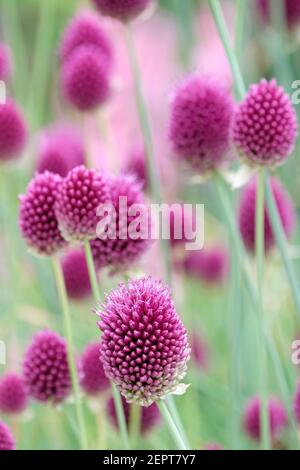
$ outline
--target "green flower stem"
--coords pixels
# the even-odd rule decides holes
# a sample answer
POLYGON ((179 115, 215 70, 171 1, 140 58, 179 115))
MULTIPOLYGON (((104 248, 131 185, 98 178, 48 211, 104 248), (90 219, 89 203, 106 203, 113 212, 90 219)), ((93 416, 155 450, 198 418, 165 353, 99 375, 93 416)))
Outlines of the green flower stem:
POLYGON ((129 423, 129 433, 131 444, 134 449, 135 447, 136 449, 139 438, 141 430, 142 407, 140 405, 132 403, 130 406, 129 423))
POLYGON ((268 412, 268 405, 267 366, 265 344, 265 331, 264 316, 263 293, 265 252, 264 227, 264 170, 260 170, 258 175, 257 182, 256 208, 255 227, 256 262, 257 272, 257 282, 258 304, 259 309, 258 311, 259 355, 258 360, 260 365, 259 369, 260 379, 260 401, 261 399, 260 414, 261 443, 263 450, 270 450, 270 434, 268 412))
POLYGON ((63 275, 59 259, 56 257, 52 258, 53 269, 57 287, 59 297, 64 318, 65 330, 68 348, 68 359, 70 370, 72 383, 75 399, 76 412, 79 429, 81 445, 82 450, 88 450, 88 444, 86 428, 80 391, 77 370, 75 360, 75 354, 73 336, 71 324, 71 319, 65 284, 63 275))
POLYGON ((183 440, 179 431, 166 404, 163 400, 158 400, 157 404, 164 419, 174 440, 174 441, 178 447, 178 450, 188 450, 187 446, 183 440))
MULTIPOLYGON (((137 111, 139 116, 140 124, 143 137, 146 155, 150 189, 154 202, 160 205, 162 201, 160 182, 156 164, 149 116, 143 91, 141 75, 132 32, 130 24, 125 24, 125 35, 132 75, 134 83, 134 87, 137 111)), ((169 244, 169 240, 161 240, 161 249, 164 256, 166 273, 168 283, 171 284, 172 276, 172 268, 169 244)))
MULTIPOLYGON (((111 381, 111 386, 113 391, 113 395, 117 417, 118 424, 120 431, 125 450, 129 450, 129 441, 124 411, 122 403, 120 394, 115 386, 111 381)), ((99 288, 96 271, 89 241, 85 241, 84 248, 85 246, 85 252, 88 268, 94 299, 97 305, 101 300, 100 290, 99 288)))
POLYGON ((112 385, 112 390, 115 406, 118 424, 118 425, 125 450, 130 450, 130 446, 129 441, 127 427, 124 411, 120 393, 118 391, 115 385, 112 382, 111 387, 112 385))
POLYGON ((248 5, 248 0, 236 0, 236 8, 237 14, 236 12, 235 34, 235 49, 237 57, 240 58, 243 46, 243 36, 245 25, 246 16, 248 5))
POLYGON ((190 444, 188 439, 184 428, 182 424, 181 419, 179 414, 175 403, 174 396, 170 395, 168 395, 165 400, 166 403, 171 414, 185 444, 188 448, 191 448, 190 444))

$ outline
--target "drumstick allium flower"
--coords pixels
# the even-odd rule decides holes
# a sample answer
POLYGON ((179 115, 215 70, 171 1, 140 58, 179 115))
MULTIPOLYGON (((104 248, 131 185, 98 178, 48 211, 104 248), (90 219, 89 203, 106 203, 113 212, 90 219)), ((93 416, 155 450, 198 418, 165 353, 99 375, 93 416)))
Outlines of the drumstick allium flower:
POLYGON ((106 204, 111 202, 109 186, 106 176, 97 172, 93 169, 88 169, 82 165, 71 170, 67 176, 63 179, 61 184, 58 189, 55 206, 55 210, 61 232, 66 240, 79 241, 85 241, 96 237, 96 229, 100 219, 97 214, 97 210, 102 204, 106 204))
POLYGON ((20 155, 25 146, 27 138, 27 126, 22 113, 18 106, 11 100, 4 104, 0 104, 0 160, 10 160, 20 155))
POLYGON ((171 104, 171 111, 169 127, 169 136, 173 151, 179 158, 185 161, 197 172, 203 173, 220 166, 228 159, 230 147, 230 134, 234 110, 233 101, 227 88, 220 83, 210 78, 202 76, 192 76, 182 83, 175 92, 171 104))
POLYGON ((43 173, 36 175, 29 184, 25 194, 20 196, 19 223, 21 232, 28 246, 36 253, 40 255, 52 255, 64 247, 66 243, 59 230, 54 208, 56 195, 61 182, 61 177, 47 171, 43 173))
MULTIPOLYGON (((300 0, 282 0, 284 4, 285 15, 287 24, 291 29, 299 24, 300 18, 300 0)), ((259 11, 264 21, 271 22, 271 0, 256 0, 259 11)))
MULTIPOLYGON (((255 221, 256 203, 257 181, 254 177, 245 187, 241 195, 238 212, 238 220, 240 232, 247 250, 253 253, 255 252, 255 221)), ((291 236, 295 228, 296 216, 294 205, 290 197, 279 181, 273 177, 270 180, 272 190, 280 217, 284 231, 287 237, 291 236)), ((275 246, 275 240, 268 211, 265 206, 264 225, 264 230, 265 252, 267 253, 275 246)))
POLYGON ((298 127, 296 113, 289 96, 285 92, 283 87, 277 85, 276 80, 269 81, 262 79, 259 83, 251 86, 245 98, 239 105, 235 114, 233 129, 233 138, 236 148, 247 161, 260 166, 267 167, 273 167, 283 163, 293 151, 296 142, 298 127))
POLYGON ((10 430, 6 424, 2 421, 0 421, 0 451, 4 451, 15 450, 16 446, 15 440, 10 430))
POLYGON ((174 307, 169 288, 160 282, 149 277, 130 281, 127 285, 121 284, 108 295, 104 304, 98 313, 101 319, 99 325, 102 332, 100 347, 100 353, 105 373, 116 385, 128 402, 134 402, 143 406, 149 406, 156 401, 175 391, 186 373, 190 352, 186 330, 174 307))
POLYGON ((69 298, 75 300, 79 300, 83 299, 87 297, 91 294, 91 286, 88 268, 84 251, 84 250, 79 248, 77 249, 73 249, 64 255, 61 262, 63 274, 67 292, 69 298))
POLYGON ((100 344, 96 342, 88 345, 83 352, 80 359, 79 364, 79 369, 80 383, 81 387, 86 394, 91 396, 96 395, 100 393, 109 389, 110 385, 109 381, 105 374, 102 363, 100 359, 100 344))
POLYGON ((23 374, 30 396, 41 402, 45 402, 50 401, 54 403, 58 403, 64 400, 71 392, 71 385, 69 368, 68 364, 66 343, 65 340, 56 333, 49 330, 44 330, 35 335, 31 343, 25 353, 23 365, 23 374))
POLYGON ((10 372, 6 374, 0 378, 0 412, 7 414, 16 414, 20 413, 24 411, 27 405, 28 401, 28 396, 26 388, 22 377, 15 373, 10 372))
POLYGON ((95 5, 103 15, 110 16, 114 18, 118 19, 122 21, 126 21, 130 20, 134 18, 143 12, 150 4, 153 0, 92 0, 95 5))

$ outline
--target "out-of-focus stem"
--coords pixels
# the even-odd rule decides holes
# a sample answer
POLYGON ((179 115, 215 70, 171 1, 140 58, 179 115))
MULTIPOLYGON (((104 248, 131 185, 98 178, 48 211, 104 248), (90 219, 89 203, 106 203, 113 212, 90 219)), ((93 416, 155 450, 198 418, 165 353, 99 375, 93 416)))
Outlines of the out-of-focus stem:
POLYGON ((118 424, 118 425, 123 443, 125 450, 130 450, 129 438, 128 437, 127 426, 124 411, 122 402, 120 394, 114 384, 112 384, 112 390, 115 406, 118 424))
POLYGON ((141 430, 142 407, 134 403, 130 405, 129 424, 129 434, 132 448, 136 448, 136 447, 139 437, 141 430))
POLYGON ((182 438, 182 437, 179 431, 169 410, 166 404, 163 400, 158 400, 157 404, 164 419, 174 440, 174 441, 178 447, 178 450, 188 450, 186 445, 182 438))
POLYGON ((240 58, 243 44, 243 32, 244 32, 246 16, 248 4, 248 0, 236 0, 236 11, 235 34, 235 49, 237 57, 240 58))
POLYGON ((68 348, 68 359, 71 377, 75 400, 76 411, 81 443, 81 447, 83 450, 87 450, 88 444, 86 428, 79 385, 77 370, 75 360, 75 355, 73 335, 72 331, 71 320, 67 295, 64 279, 59 259, 55 255, 52 259, 53 266, 53 270, 56 282, 59 297, 64 318, 65 330, 68 348))
POLYGON ((91 248, 89 241, 85 241, 85 244, 84 244, 86 259, 88 267, 89 275, 93 293, 94 298, 97 303, 100 302, 101 298, 96 271, 93 259, 91 248))
POLYGON ((189 440, 188 439, 184 428, 182 423, 175 403, 173 395, 169 395, 165 400, 169 410, 180 433, 183 440, 188 448, 190 448, 189 440))

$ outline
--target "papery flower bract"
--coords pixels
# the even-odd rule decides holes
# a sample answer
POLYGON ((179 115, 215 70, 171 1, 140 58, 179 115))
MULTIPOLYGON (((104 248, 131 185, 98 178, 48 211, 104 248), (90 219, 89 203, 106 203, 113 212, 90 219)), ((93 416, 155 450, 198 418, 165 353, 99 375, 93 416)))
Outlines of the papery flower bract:
POLYGON ((27 405, 28 400, 28 396, 26 388, 22 377, 15 373, 8 373, 0 378, 0 412, 7 414, 16 414, 20 413, 24 411, 27 405))
POLYGON ((128 285, 122 284, 108 295, 102 309, 98 313, 101 319, 99 326, 103 334, 101 338, 100 353, 106 375, 114 382, 128 402, 134 402, 144 406, 149 406, 156 401, 175 391, 186 373, 190 350, 188 343, 186 330, 174 307, 169 288, 162 283, 149 277, 136 280, 129 281, 128 285))
POLYGON ((69 125, 61 124, 63 125, 56 125, 44 131, 39 138, 38 151, 37 171, 41 173, 47 170, 60 176, 65 177, 71 169, 84 163, 84 154, 83 141, 77 129, 69 125))
MULTIPOLYGON (((300 20, 300 0, 282 0, 284 4, 285 17, 287 24, 290 28, 297 26, 300 20)), ((257 6, 260 13, 262 17, 265 21, 270 22, 271 20, 271 0, 256 0, 257 6)))
POLYGON ((56 333, 49 330, 39 332, 35 335, 25 353, 23 364, 23 374, 30 396, 41 402, 45 402, 49 401, 55 403, 59 403, 68 397, 71 391, 71 382, 67 354, 67 348, 65 340, 56 333))
POLYGON ((233 116, 234 108, 232 99, 227 88, 220 83, 204 76, 192 76, 183 83, 179 87, 175 93, 171 105, 171 113, 169 127, 169 136, 174 153, 179 157, 185 161, 197 172, 204 173, 222 165, 229 158, 230 142, 230 134, 233 116))
POLYGON ((285 92, 283 88, 277 85, 276 80, 268 81, 264 79, 257 84, 251 86, 245 98, 239 105, 235 114, 233 129, 233 139, 236 147, 240 153, 247 161, 261 166, 272 167, 283 163, 292 152, 296 142, 298 127, 296 113, 289 96, 285 92))
POLYGON ((91 343, 86 347, 81 356, 79 363, 79 367, 80 383, 81 387, 86 394, 91 396, 96 395, 100 393, 109 389, 110 383, 108 379, 105 374, 100 358, 100 343, 91 343))
POLYGON ((14 438, 10 430, 6 424, 2 421, 0 421, 0 451, 6 451, 15 450, 16 446, 16 443, 14 438))
POLYGON ((6 82, 11 78, 12 70, 12 64, 11 53, 10 49, 8 45, 4 43, 0 43, 0 80, 6 82))
POLYGON ((25 194, 20 196, 19 223, 20 229, 27 244, 35 253, 42 255, 52 255, 64 247, 66 243, 61 234, 58 227, 58 223, 55 215, 54 208, 55 200, 58 189, 61 183, 61 178, 57 175, 46 171, 46 172, 36 175, 31 181, 28 186, 25 194))
MULTIPOLYGON (((160 412, 158 406, 154 403, 148 407, 142 407, 141 414, 140 430, 143 436, 144 435, 151 431, 155 427, 160 424, 161 420, 160 412)), ((114 427, 118 429, 118 424, 114 401, 111 397, 107 404, 107 413, 110 420, 114 427)), ((122 401, 126 422, 128 428, 129 425, 130 413, 130 409, 131 405, 122 397, 122 401)))
POLYGON ((80 249, 74 249, 66 253, 63 257, 61 262, 64 279, 67 292, 69 299, 79 300, 88 297, 91 293, 91 287, 89 273, 85 255, 84 250, 79 248, 80 249))
MULTIPOLYGON (((243 190, 239 203, 238 216, 239 229, 246 247, 250 252, 255 252, 255 226, 257 179, 253 178, 243 190)), ((291 236, 295 227, 296 215, 293 203, 286 191, 278 180, 273 177, 270 180, 272 190, 284 231, 287 237, 291 236)), ((265 252, 268 253, 275 244, 275 240, 269 215, 265 205, 264 214, 264 234, 265 252)))
POLYGON ((122 21, 127 21, 137 16, 143 12, 150 4, 153 0, 92 0, 95 5, 103 15, 110 16, 114 18, 118 19, 122 21))
POLYGON ((55 206, 55 210, 61 232, 66 240, 81 241, 95 238, 97 225, 101 220, 97 213, 98 208, 111 202, 109 184, 105 175, 99 173, 93 169, 88 169, 82 165, 71 170, 62 182, 58 189, 55 206))
POLYGON ((23 150, 25 146, 27 138, 27 127, 23 116, 20 110, 12 100, 7 101, 9 102, 0 105, 0 160, 10 160, 19 156, 23 150))

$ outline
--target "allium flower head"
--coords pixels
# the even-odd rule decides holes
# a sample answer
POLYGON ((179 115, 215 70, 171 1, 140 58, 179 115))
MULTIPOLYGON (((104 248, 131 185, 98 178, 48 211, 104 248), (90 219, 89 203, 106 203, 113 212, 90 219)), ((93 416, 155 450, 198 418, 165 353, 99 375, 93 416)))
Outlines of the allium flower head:
POLYGON ((94 259, 97 268, 99 269, 106 266, 110 266, 117 270, 126 268, 144 254, 151 242, 149 239, 150 233, 150 213, 145 204, 144 196, 140 185, 135 178, 129 175, 121 174, 109 177, 109 184, 112 203, 115 210, 116 218, 116 233, 108 231, 106 239, 98 238, 91 241, 91 246, 94 259), (135 221, 137 222, 141 215, 135 212, 134 205, 141 205, 145 210, 145 216, 141 216, 142 220, 140 229, 140 233, 133 237, 130 231, 135 221), (123 208, 123 199, 127 206, 123 208))
POLYGON ((25 382, 32 397, 41 402, 45 402, 50 401, 54 403, 58 403, 62 401, 70 394, 71 388, 70 374, 69 370, 67 354, 67 349, 65 340, 56 333, 48 330, 37 333, 34 337, 25 354, 23 365, 23 373, 25 382))
POLYGON ((299 422, 300 424, 300 382, 298 382, 298 383, 295 395, 294 397, 293 406, 295 418, 298 424, 299 422))
POLYGON ((78 12, 71 20, 64 32, 61 43, 60 50, 60 58, 62 62, 66 61, 79 46, 93 46, 101 52, 105 58, 109 67, 112 61, 112 48, 108 37, 102 26, 101 17, 96 12, 92 12, 88 10, 84 10, 78 12))
POLYGON ((0 105, 0 160, 10 160, 16 158, 23 151, 27 138, 27 127, 23 116, 20 110, 12 100, 10 100, 6 103, 0 105))
MULTIPOLYGON (((268 408, 269 420, 270 432, 272 440, 275 440, 280 434, 287 426, 288 420, 285 408, 281 401, 277 398, 271 397, 268 401, 268 408)), ((251 398, 247 404, 244 412, 243 425, 245 432, 252 438, 256 440, 260 440, 260 400, 257 396, 251 398)))
POLYGON ((255 84, 251 86, 245 98, 238 108, 235 114, 233 129, 233 138, 236 146, 241 155, 251 162, 260 166, 273 167, 282 163, 292 152, 294 148, 297 136, 297 131, 298 127, 296 113, 289 97, 285 92, 283 88, 277 85, 276 80, 266 81, 264 78, 259 84, 255 84))
POLYGON ((0 451, 4 451, 15 450, 16 446, 15 440, 10 430, 6 424, 2 421, 0 421, 0 451))
MULTIPOLYGON (((144 435, 151 431, 153 428, 160 424, 161 420, 160 412, 158 406, 154 403, 148 407, 142 407, 141 420, 140 427, 141 425, 141 431, 142 435, 144 435)), ((114 399, 111 397, 107 404, 107 410, 108 416, 111 422, 115 428, 118 428, 117 416, 116 413, 114 399)), ((130 404, 126 402, 126 401, 122 396, 122 401, 126 422, 128 428, 130 416, 130 404)))
POLYGON ((27 397, 28 397, 26 388, 22 378, 18 375, 14 373, 8 373, 0 378, 0 412, 7 414, 15 414, 20 413, 26 409, 27 403, 27 397))
MULTIPOLYGON (((255 252, 255 224, 256 202, 257 181, 254 177, 244 189, 242 193, 239 205, 238 214, 239 229, 246 247, 250 252, 255 252)), ((287 237, 290 237, 294 231, 296 218, 294 206, 292 201, 287 193, 278 180, 273 177, 270 180, 272 190, 284 230, 287 237)), ((267 208, 265 206, 264 215, 264 228, 265 252, 268 253, 275 244, 275 240, 267 208)))
POLYGON ((39 139, 38 148, 38 154, 37 171, 41 173, 47 170, 53 173, 58 174, 64 178, 71 169, 84 163, 84 154, 83 141, 76 128, 64 124, 62 125, 57 125, 44 131, 39 139))
POLYGON ((6 82, 10 79, 12 71, 11 68, 12 68, 11 59, 11 52, 9 46, 3 43, 0 43, 0 80, 6 82))
POLYGON ((88 169, 83 166, 79 166, 70 171, 59 187, 57 193, 55 208, 56 215, 59 223, 59 227, 65 239, 74 241, 79 240, 83 241, 89 239, 95 238, 97 225, 100 220, 96 210, 103 204, 110 203, 110 195, 108 182, 106 177, 92 169, 88 169))
POLYGON ((105 374, 102 363, 100 359, 100 347, 99 343, 90 343, 85 349, 80 359, 79 365, 80 381, 81 388, 89 395, 96 395, 110 388, 110 383, 108 379, 105 374))
POLYGON ((19 225, 23 236, 28 246, 35 252, 41 255, 52 255, 66 245, 66 243, 61 234, 58 227, 58 223, 55 215, 54 208, 56 194, 61 183, 61 179, 59 176, 49 172, 45 172, 35 176, 31 181, 28 186, 26 194, 20 196, 19 225))
POLYGON ((209 78, 201 76, 193 76, 184 82, 178 89, 173 98, 171 106, 171 112, 169 128, 169 136, 174 152, 182 159, 186 161, 195 171, 203 173, 221 165, 229 157, 229 141, 234 108, 233 103, 228 90, 219 83, 209 78))
MULTIPOLYGON (((299 23, 300 19, 300 0, 283 0, 284 4, 285 14, 287 23, 290 28, 294 27, 299 23)), ((263 19, 268 22, 271 20, 271 0, 257 0, 257 5, 260 13, 263 19)))
POLYGON ((118 19, 122 21, 127 21, 132 19, 142 13, 150 4, 153 0, 93 0, 93 2, 103 15, 110 16, 114 18, 118 19))
POLYGON ((88 297, 91 293, 91 287, 89 273, 87 264, 85 254, 83 249, 77 248, 79 249, 73 249, 65 254, 62 260, 62 268, 66 287, 68 296, 70 299, 79 300, 88 297))
POLYGON ((63 64, 61 72, 61 83, 63 95, 69 103, 80 111, 91 111, 103 104, 107 99, 109 95, 109 89, 110 73, 106 57, 97 47, 89 45, 87 46, 81 46, 76 48, 68 60, 63 64))
POLYGON ((124 169, 124 172, 131 175, 134 175, 137 179, 142 185, 143 189, 147 189, 148 185, 148 180, 147 169, 146 158, 144 150, 139 149, 132 152, 129 157, 124 169))
POLYGON ((221 284, 228 278, 229 268, 229 254, 226 248, 219 246, 209 248, 198 251, 190 251, 186 256, 184 262, 184 267, 187 274, 200 279, 207 284, 212 285, 221 284))
POLYGON ((156 281, 149 277, 137 280, 131 280, 128 285, 122 284, 108 295, 99 315, 101 319, 99 326, 103 333, 100 345, 101 357, 106 375, 115 383, 122 394, 128 402, 135 402, 143 406, 148 406, 175 390, 186 373, 190 351, 187 338, 187 333, 174 307, 169 290, 162 282, 156 281))

